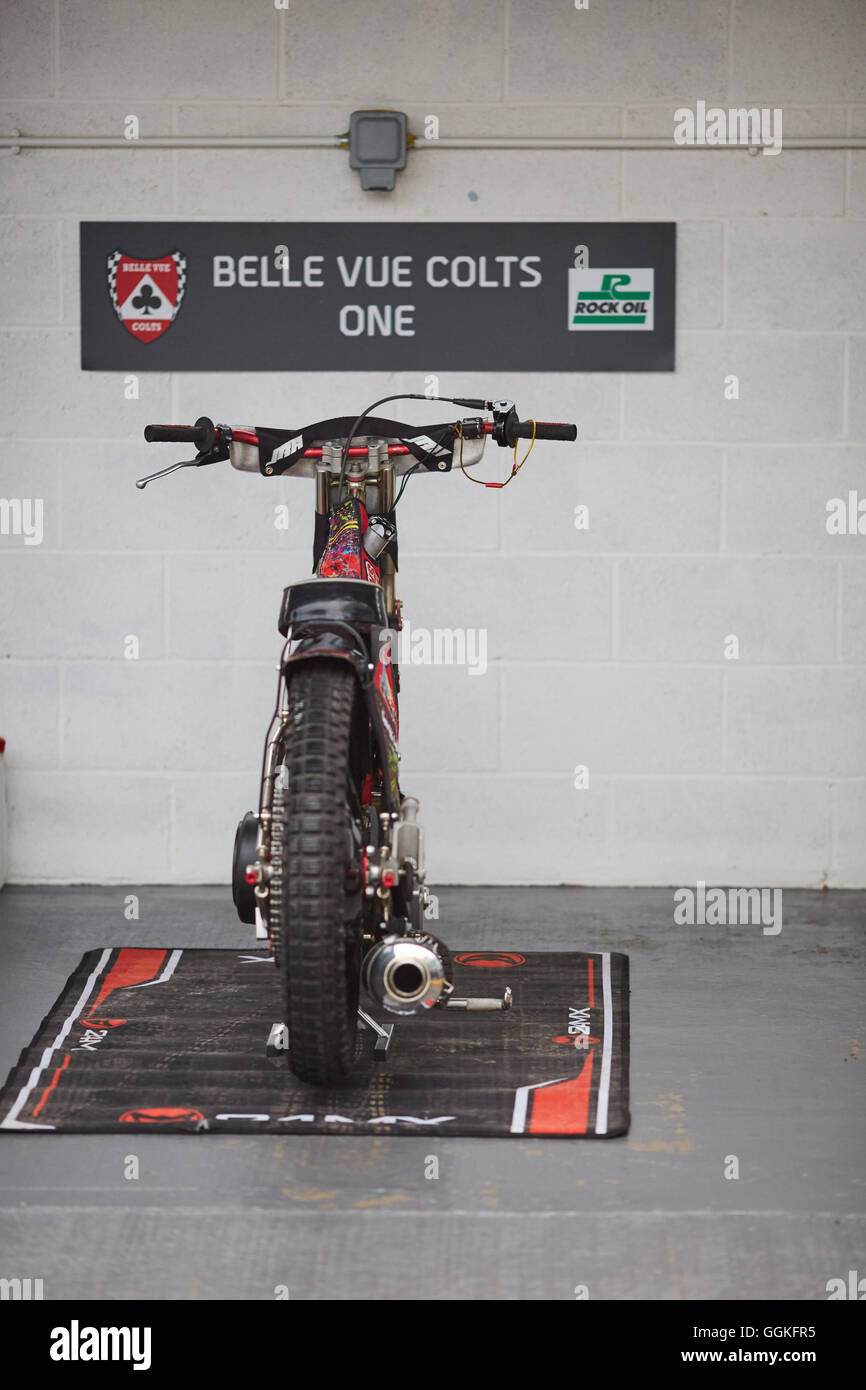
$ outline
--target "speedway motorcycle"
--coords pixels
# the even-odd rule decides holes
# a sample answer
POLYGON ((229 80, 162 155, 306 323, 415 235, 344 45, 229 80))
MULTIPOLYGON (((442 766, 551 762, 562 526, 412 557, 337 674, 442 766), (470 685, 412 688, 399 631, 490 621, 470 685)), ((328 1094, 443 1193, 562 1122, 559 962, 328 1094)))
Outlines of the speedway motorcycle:
POLYGON ((371 414, 390 400, 428 400, 419 394, 382 397, 357 417, 336 417, 295 429, 232 428, 202 416, 194 426, 147 425, 146 441, 194 444, 196 456, 137 481, 139 488, 178 469, 229 460, 235 468, 267 475, 315 479, 314 576, 285 588, 277 625, 284 640, 274 713, 265 740, 258 809, 242 816, 235 841, 231 887, 238 916, 268 942, 280 975, 283 1019, 272 1031, 271 1046, 286 1053, 290 1069, 304 1083, 332 1086, 347 1079, 357 1055, 359 1017, 377 1034, 376 1055, 386 1055, 391 1033, 360 1007, 360 987, 389 1014, 402 1016, 448 1007, 502 1008, 510 1000, 455 999, 449 949, 424 927, 428 899, 418 801, 401 790, 398 771, 399 673, 395 652, 403 617, 394 587, 398 561, 396 511, 410 476, 450 471, 456 465, 473 481, 488 438, 514 451, 514 464, 504 482, 486 482, 487 487, 505 487, 522 467, 536 440, 575 440, 575 425, 520 419, 512 401, 438 397, 481 415, 420 427, 371 414), (523 459, 517 460, 518 441, 529 441, 523 459))

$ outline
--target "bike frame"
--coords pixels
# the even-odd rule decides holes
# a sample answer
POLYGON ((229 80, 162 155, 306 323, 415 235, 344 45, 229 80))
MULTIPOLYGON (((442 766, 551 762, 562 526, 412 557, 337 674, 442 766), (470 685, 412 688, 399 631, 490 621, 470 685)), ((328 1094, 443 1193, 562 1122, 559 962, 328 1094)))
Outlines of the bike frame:
MULTIPOLYGON (((363 549, 363 529, 371 516, 393 514, 395 460, 412 454, 409 448, 372 435, 347 451, 348 465, 341 490, 341 471, 345 440, 335 440, 305 451, 298 457, 314 463, 317 569, 316 577, 285 589, 279 627, 286 639, 280 660, 276 706, 266 739, 260 789, 256 859, 262 867, 270 863, 274 789, 279 774, 286 727, 290 718, 290 684, 293 670, 299 662, 340 660, 349 664, 356 676, 370 730, 375 760, 375 776, 367 779, 361 804, 370 806, 382 843, 365 847, 366 855, 378 848, 380 857, 398 863, 403 826, 398 770, 399 756, 398 674, 390 653, 402 626, 401 606, 396 596, 396 564, 388 551, 374 560, 363 549), (346 563, 346 534, 354 525, 347 517, 353 509, 358 513, 346 563)), ((418 927, 426 900, 419 836, 415 827, 418 895, 411 912, 418 927)), ((254 890, 259 910, 256 915, 257 936, 266 937, 267 874, 263 872, 254 890)), ((249 431, 234 431, 233 443, 258 446, 258 437, 249 431)))

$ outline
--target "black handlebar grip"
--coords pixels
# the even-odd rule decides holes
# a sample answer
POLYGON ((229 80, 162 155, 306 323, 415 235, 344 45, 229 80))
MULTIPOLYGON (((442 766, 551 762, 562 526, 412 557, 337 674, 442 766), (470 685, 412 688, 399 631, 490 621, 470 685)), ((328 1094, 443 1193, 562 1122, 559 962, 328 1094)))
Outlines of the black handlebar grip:
POLYGON ((201 453, 213 448, 216 435, 214 424, 208 417, 200 417, 194 426, 148 424, 143 431, 146 442, 193 443, 201 453))
POLYGON ((516 433, 518 438, 532 439, 534 434, 535 438, 567 442, 574 442, 577 437, 577 425, 566 423, 535 421, 522 421, 517 424, 516 433))
POLYGON ((189 442, 196 443, 198 436, 198 432, 194 426, 184 426, 149 424, 144 428, 144 437, 147 442, 173 442, 180 443, 189 442))

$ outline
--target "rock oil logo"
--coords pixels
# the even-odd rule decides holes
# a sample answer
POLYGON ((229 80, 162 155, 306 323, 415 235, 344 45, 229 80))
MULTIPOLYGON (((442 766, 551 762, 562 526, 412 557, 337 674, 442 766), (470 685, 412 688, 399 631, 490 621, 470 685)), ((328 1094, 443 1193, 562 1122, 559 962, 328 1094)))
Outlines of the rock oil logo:
POLYGON ((609 269, 592 269, 576 266, 568 270, 568 327, 570 331, 593 330, 624 330, 653 331, 654 268, 630 268, 613 271, 609 269))

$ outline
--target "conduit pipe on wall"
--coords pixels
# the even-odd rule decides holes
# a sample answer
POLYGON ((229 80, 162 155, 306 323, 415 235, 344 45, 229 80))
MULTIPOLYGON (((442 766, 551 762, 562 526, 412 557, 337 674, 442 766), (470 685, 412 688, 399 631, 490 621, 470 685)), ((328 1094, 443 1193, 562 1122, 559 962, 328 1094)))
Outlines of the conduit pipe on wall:
MULTIPOLYGON (((17 154, 29 149, 278 149, 349 148, 344 136, 206 136, 184 135, 144 136, 134 139, 104 136, 27 136, 15 132, 0 137, 0 148, 17 154)), ((578 150, 601 151, 639 150, 738 151, 753 154, 778 151, 772 142, 749 144, 676 144, 672 137, 636 136, 543 137, 539 136, 471 136, 413 140, 410 147, 413 151, 440 149, 493 150, 578 150)), ((809 150, 866 150, 866 136, 823 136, 786 136, 781 147, 786 151, 809 150)))

